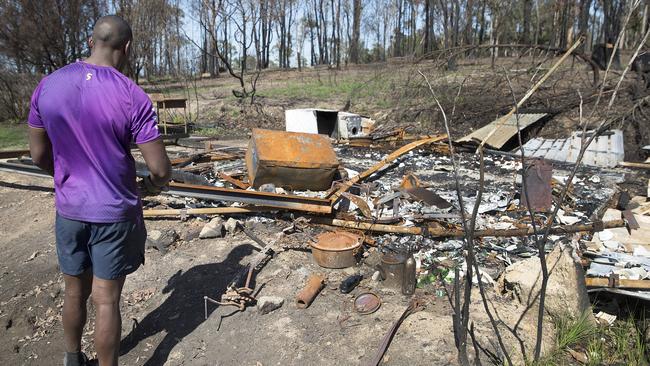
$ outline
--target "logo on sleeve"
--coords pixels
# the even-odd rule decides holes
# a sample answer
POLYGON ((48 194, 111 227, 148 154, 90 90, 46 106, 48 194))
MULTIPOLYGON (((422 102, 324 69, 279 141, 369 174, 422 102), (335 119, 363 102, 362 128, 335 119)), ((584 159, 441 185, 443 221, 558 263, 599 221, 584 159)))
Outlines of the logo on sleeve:
POLYGON ((90 72, 86 74, 86 81, 87 81, 91 80, 92 76, 92 72, 91 74, 90 72))

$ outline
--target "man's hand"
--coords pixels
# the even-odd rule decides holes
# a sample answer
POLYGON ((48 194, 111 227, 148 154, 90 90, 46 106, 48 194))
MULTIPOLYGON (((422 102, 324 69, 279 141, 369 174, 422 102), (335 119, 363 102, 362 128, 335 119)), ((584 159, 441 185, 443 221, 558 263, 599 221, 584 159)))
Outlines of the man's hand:
POLYGON ((145 185, 150 183, 155 187, 159 188, 166 186, 171 177, 171 164, 167 156, 162 139, 160 138, 150 142, 138 145, 150 173, 148 177, 149 183, 147 183, 145 178, 145 185))
POLYGON ((163 191, 169 190, 167 185, 165 185, 161 187, 156 185, 153 181, 150 174, 147 177, 143 178, 142 183, 142 188, 141 190, 145 196, 154 196, 159 194, 163 191))

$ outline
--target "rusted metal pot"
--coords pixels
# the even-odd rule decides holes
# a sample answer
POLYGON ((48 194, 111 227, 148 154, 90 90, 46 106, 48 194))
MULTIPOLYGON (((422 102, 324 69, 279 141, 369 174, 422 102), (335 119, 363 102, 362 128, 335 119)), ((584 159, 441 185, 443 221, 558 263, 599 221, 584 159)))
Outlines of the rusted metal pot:
POLYGON ((344 268, 356 265, 357 261, 357 255, 360 251, 364 236, 344 231, 336 231, 334 232, 327 232, 319 235, 315 243, 310 243, 314 259, 319 266, 327 268, 344 268))

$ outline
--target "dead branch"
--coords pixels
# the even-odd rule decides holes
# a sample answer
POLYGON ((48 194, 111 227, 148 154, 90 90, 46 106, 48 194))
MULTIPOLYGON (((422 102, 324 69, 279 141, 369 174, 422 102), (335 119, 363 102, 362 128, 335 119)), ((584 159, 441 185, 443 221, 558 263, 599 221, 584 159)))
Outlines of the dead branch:
MULTIPOLYGON (((454 308, 456 315, 456 319, 461 323, 454 326, 455 334, 458 340, 457 343, 459 362, 463 365, 469 365, 469 360, 467 352, 467 327, 469 319, 469 305, 471 300, 472 272, 472 266, 468 264, 467 269, 462 308, 459 315, 458 311, 461 307, 459 301, 455 304, 454 308)), ((427 77, 423 74, 421 70, 417 71, 424 79, 427 84, 432 95, 442 114, 445 128, 447 134, 449 150, 454 172, 455 188, 459 203, 463 227, 465 232, 469 231, 464 203, 462 193, 460 187, 459 167, 454 150, 447 117, 444 109, 437 98, 427 77)), ((468 252, 472 252, 473 258, 473 248, 465 236, 465 245, 468 252)), ((453 281, 460 281, 458 275, 453 281)))
MULTIPOLYGON (((469 256, 470 252, 468 250, 468 256, 467 267, 471 263, 473 264, 476 272, 478 286, 484 308, 485 311, 489 319, 502 352, 506 359, 508 365, 513 365, 513 364, 508 351, 504 343, 497 324, 492 313, 489 308, 488 301, 482 281, 481 274, 478 263, 473 256, 470 263, 469 256)), ((473 247, 475 235, 476 221, 478 214, 478 209, 481 202, 485 183, 484 177, 485 169, 483 149, 479 149, 480 166, 479 171, 479 188, 471 217, 470 230, 467 234, 467 240, 473 247)), ((472 278, 468 279, 471 287, 472 278)))
POLYGON ((617 83, 613 93, 608 104, 608 110, 611 108, 616 97, 617 93, 626 74, 630 70, 632 63, 638 56, 642 47, 644 46, 647 39, 650 34, 650 29, 648 29, 644 35, 643 39, 642 39, 631 58, 629 63, 627 65, 617 83))
MULTIPOLYGON (((531 206, 528 194, 528 189, 526 180, 524 176, 526 160, 521 133, 519 114, 519 108, 516 99, 515 93, 507 72, 504 67, 503 70, 513 99, 513 103, 515 110, 517 130, 517 135, 520 153, 521 153, 520 159, 522 166, 522 190, 525 196, 526 208, 531 220, 531 223, 538 252, 542 274, 543 278, 548 276, 548 269, 546 263, 544 243, 539 240, 538 232, 534 212, 531 206)), ((537 339, 541 339, 542 334, 539 330, 543 330, 542 325, 543 319, 538 317, 537 326, 538 326, 537 339)), ((544 303, 546 293, 545 291, 540 293, 540 303, 544 303)), ((527 354, 522 351, 524 361, 527 362, 527 354)))

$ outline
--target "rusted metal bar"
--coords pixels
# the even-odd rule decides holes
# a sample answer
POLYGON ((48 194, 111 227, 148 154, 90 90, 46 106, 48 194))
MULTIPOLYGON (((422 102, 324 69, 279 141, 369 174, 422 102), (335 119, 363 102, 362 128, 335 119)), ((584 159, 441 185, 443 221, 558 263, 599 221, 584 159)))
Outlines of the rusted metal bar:
POLYGON ((309 218, 310 222, 320 224, 342 227, 367 231, 394 233, 416 235, 423 235, 425 231, 422 227, 409 227, 393 225, 380 224, 376 224, 353 221, 342 220, 323 217, 317 217, 313 216, 309 218))
POLYGON ((253 305, 257 301, 253 293, 255 289, 251 285, 253 274, 256 270, 259 271, 273 255, 274 253, 272 244, 268 245, 255 236, 254 234, 241 225, 239 225, 246 235, 256 242, 257 246, 261 247, 260 252, 241 270, 236 274, 227 287, 225 292, 221 296, 221 302, 204 295, 204 302, 205 316, 207 320, 207 303, 211 302, 218 305, 232 306, 236 306, 240 311, 244 311, 246 307, 253 305), (242 287, 239 286, 246 273, 246 279, 242 287))
POLYGON ((371 361, 366 365, 371 366, 377 366, 381 364, 382 359, 399 327, 407 317, 416 312, 420 311, 424 309, 424 302, 416 297, 412 297, 410 301, 408 307, 404 311, 400 317, 392 326, 383 338, 379 348, 377 352, 371 361))
POLYGON ((218 172, 218 177, 232 184, 237 187, 237 188, 247 190, 250 186, 251 185, 240 180, 236 179, 229 175, 224 172, 218 172))
POLYGON ((342 183, 338 186, 329 190, 327 196, 333 205, 341 196, 346 191, 355 184, 375 173, 404 154, 421 146, 443 140, 447 138, 446 133, 437 135, 410 143, 402 147, 390 154, 386 157, 367 170, 354 177, 342 183))
POLYGON ((247 213, 260 212, 277 211, 277 208, 251 206, 253 207, 221 207, 199 208, 177 209, 145 209, 143 212, 145 218, 150 217, 179 216, 192 215, 209 215, 230 214, 247 213))
MULTIPOLYGON (((393 225, 376 224, 319 217, 310 217, 310 222, 315 223, 348 228, 360 230, 412 235, 423 235, 442 238, 464 237, 465 233, 462 229, 429 228, 425 227, 409 227, 393 225)), ((626 227, 625 220, 614 220, 605 222, 598 222, 587 224, 583 224, 559 226, 551 227, 550 234, 562 234, 566 233, 602 231, 604 229, 620 227, 626 227)), ((475 231, 475 237, 514 237, 535 235, 532 227, 524 227, 526 228, 508 229, 488 229, 475 231)), ((538 233, 546 228, 538 228, 538 233)))
POLYGON ((163 191, 165 194, 219 201, 238 202, 252 205, 290 210, 302 211, 327 214, 332 212, 330 201, 323 199, 290 195, 286 195, 264 192, 250 191, 238 189, 230 189, 217 187, 196 185, 171 182, 167 191, 163 191))

